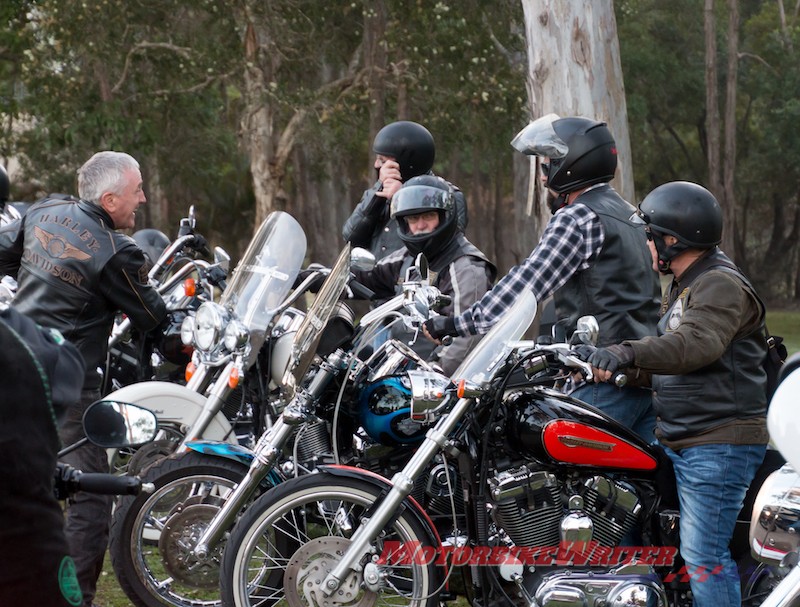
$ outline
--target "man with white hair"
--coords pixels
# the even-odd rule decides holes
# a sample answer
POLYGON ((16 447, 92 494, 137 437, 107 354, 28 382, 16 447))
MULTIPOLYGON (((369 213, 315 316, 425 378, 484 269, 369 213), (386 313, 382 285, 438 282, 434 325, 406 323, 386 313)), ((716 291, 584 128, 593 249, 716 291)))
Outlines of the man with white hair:
MULTIPOLYGON (((146 201, 138 162, 128 154, 111 151, 95 153, 78 171, 79 199, 61 194, 52 194, 32 205, 25 216, 0 230, 0 274, 14 275, 19 285, 12 305, 42 326, 57 329, 78 348, 85 361, 85 372, 80 402, 69 408, 59 436, 64 444, 73 444, 83 436, 82 418, 85 408, 100 397, 101 371, 107 352, 107 341, 117 311, 125 313, 138 330, 145 332, 158 327, 166 316, 166 307, 159 294, 148 284, 146 258, 133 239, 115 231, 134 227, 136 210, 146 201)), ((79 492, 68 510, 66 532, 86 605, 91 605, 106 549, 112 501, 106 496, 79 492)), ((105 451, 93 445, 87 445, 62 458, 65 462, 85 472, 108 472, 105 451)))

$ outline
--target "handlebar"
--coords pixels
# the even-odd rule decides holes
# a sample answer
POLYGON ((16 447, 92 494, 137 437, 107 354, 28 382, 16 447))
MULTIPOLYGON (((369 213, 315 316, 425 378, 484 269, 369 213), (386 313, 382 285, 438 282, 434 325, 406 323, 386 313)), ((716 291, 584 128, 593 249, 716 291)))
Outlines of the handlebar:
POLYGON ((133 476, 121 476, 105 473, 85 473, 59 461, 56 466, 54 477, 54 492, 57 499, 63 500, 80 491, 84 491, 92 493, 110 495, 137 495, 141 492, 153 492, 154 486, 150 483, 143 483, 139 477, 133 476))

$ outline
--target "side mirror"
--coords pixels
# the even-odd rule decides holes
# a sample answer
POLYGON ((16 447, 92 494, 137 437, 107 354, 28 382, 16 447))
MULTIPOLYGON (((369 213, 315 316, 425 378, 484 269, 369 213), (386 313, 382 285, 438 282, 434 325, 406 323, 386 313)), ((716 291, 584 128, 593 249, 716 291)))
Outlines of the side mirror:
POLYGON ((419 253, 415 259, 413 266, 408 268, 405 278, 406 282, 411 282, 412 270, 415 270, 418 275, 421 282, 427 284, 429 280, 429 267, 427 259, 423 253, 419 253))
POLYGON ((89 441, 103 448, 114 448, 138 446, 154 439, 158 431, 158 421, 156 415, 151 411, 137 405, 116 401, 107 400, 94 402, 86 410, 83 417, 84 431, 89 441))
POLYGON ((575 343, 576 341, 593 346, 597 344, 599 332, 599 326, 595 316, 583 316, 578 319, 576 328, 570 340, 570 343, 575 343))
POLYGON ((371 271, 376 266, 376 260, 374 255, 369 251, 360 247, 354 247, 350 253, 350 268, 360 271, 371 271))
POLYGON ((214 264, 219 266, 227 275, 230 270, 230 263, 231 257, 223 248, 219 247, 214 247, 214 264))

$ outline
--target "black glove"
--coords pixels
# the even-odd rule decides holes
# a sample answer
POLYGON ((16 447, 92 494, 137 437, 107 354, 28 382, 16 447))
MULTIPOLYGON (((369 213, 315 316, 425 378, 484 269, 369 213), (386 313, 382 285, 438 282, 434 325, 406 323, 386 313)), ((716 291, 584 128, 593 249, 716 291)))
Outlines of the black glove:
POLYGON ((634 360, 634 352, 632 346, 625 344, 617 344, 603 348, 599 348, 589 357, 588 361, 593 367, 613 373, 620 369, 631 366, 634 360))
POLYGON ((202 235, 197 233, 193 234, 194 238, 194 242, 189 246, 204 257, 210 257, 211 253, 208 242, 202 235))
MULTIPOLYGON (((304 280, 317 271, 326 268, 320 264, 312 263, 306 269, 299 272, 294 284, 292 288, 297 288, 304 280)), ((317 293, 320 289, 327 278, 327 274, 319 274, 311 284, 307 290, 313 293, 317 293)))
POLYGON ((455 328, 455 325, 453 317, 447 316, 437 316, 427 320, 423 325, 427 331, 434 340, 440 340, 444 337, 449 336, 457 336, 458 334, 455 328))

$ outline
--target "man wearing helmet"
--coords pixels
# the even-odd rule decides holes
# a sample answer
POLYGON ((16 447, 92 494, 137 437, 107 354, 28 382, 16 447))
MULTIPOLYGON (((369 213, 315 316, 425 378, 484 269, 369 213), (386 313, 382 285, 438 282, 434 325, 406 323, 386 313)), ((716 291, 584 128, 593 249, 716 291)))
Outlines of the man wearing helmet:
POLYGON ((589 359, 596 371, 596 381, 605 381, 618 370, 627 368, 652 374, 653 402, 657 417, 656 434, 674 465, 680 502, 680 550, 688 569, 695 607, 741 605, 740 586, 736 563, 732 560, 728 546, 747 490, 765 454, 768 437, 766 426, 766 374, 762 366, 767 352, 763 304, 745 276, 717 246, 722 237, 722 211, 715 197, 705 188, 690 182, 671 182, 655 188, 643 201, 631 220, 645 225, 654 270, 674 276, 664 297, 657 335, 599 348, 589 359))
MULTIPOLYGON (((515 137, 511 145, 524 154, 541 156, 544 185, 555 194, 550 208, 554 214, 536 247, 522 264, 514 267, 481 299, 464 312, 452 318, 433 318, 426 323, 425 330, 435 341, 446 335, 467 335, 486 332, 514 303, 519 293, 530 289, 540 302, 553 293, 557 317, 571 335, 580 316, 594 315, 600 325, 600 345, 655 335, 660 293, 657 275, 650 269, 650 259, 642 227, 633 226, 628 220, 634 208, 619 196, 608 183, 614 177, 617 161, 615 141, 605 123, 581 117, 560 118, 552 113, 532 122, 515 137)), ((654 421, 650 394, 645 389, 601 384, 582 386, 572 395, 601 409, 648 440, 652 440, 654 421)))
MULTIPOLYGON (((356 246, 368 249, 379 259, 404 246, 397 233, 397 222, 390 216, 390 204, 393 196, 407 180, 413 177, 431 173, 435 155, 435 147, 432 135, 423 125, 409 121, 398 121, 385 126, 379 131, 374 140, 373 147, 376 157, 374 165, 378 178, 373 187, 365 191, 361 200, 344 224, 342 233, 345 240, 356 246)), ((462 233, 467 227, 467 204, 462 192, 454 187, 454 195, 456 207, 456 225, 462 233)))
MULTIPOLYGON (((480 298, 490 287, 496 275, 496 267, 457 228, 457 215, 454 189, 444 179, 430 174, 410 178, 394 195, 391 204, 391 216, 397 223, 397 235, 403 247, 380 260, 372 271, 356 273, 360 282, 375 292, 375 299, 388 299, 397 294, 402 280, 418 254, 423 253, 428 261, 431 284, 438 287, 442 293, 451 297, 452 302, 441 310, 441 314, 459 313, 480 298)), ((447 375, 454 371, 478 339, 473 336, 453 340, 451 345, 434 349, 428 340, 419 340, 413 349, 429 361, 438 362, 447 375)))

